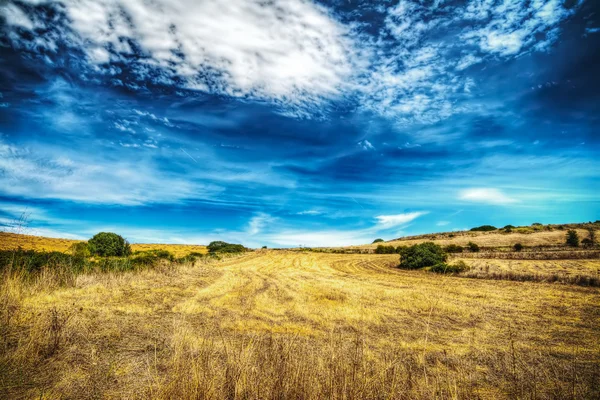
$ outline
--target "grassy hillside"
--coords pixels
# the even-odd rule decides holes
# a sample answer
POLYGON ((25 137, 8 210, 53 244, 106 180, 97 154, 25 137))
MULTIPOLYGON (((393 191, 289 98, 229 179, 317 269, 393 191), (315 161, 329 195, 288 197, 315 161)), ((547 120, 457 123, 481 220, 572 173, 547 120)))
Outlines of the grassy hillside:
POLYGON ((509 230, 499 229, 487 232, 475 231, 446 232, 413 236, 409 236, 388 241, 382 243, 368 244, 360 246, 351 246, 352 248, 373 249, 379 244, 399 246, 408 246, 429 241, 432 241, 440 245, 445 246, 451 244, 466 246, 468 242, 473 242, 482 247, 494 248, 511 247, 516 243, 520 243, 524 246, 530 247, 541 246, 564 246, 566 232, 570 229, 576 230, 581 239, 587 237, 589 228, 600 230, 600 223, 588 223, 586 224, 572 224, 517 227, 509 230))
POLYGON ((159 268, 132 273, 78 275, 71 286, 51 288, 47 274, 28 284, 6 275, 2 280, 0 308, 0 398, 31 398, 276 399, 358 399, 367 398, 430 399, 595 398, 599 397, 600 355, 600 289, 527 282, 477 280, 397 269, 398 255, 346 254, 276 251, 260 251, 209 264, 159 268))
MULTIPOLYGON (((73 244, 81 241, 75 240, 52 238, 18 234, 4 232, 0 232, 0 250, 11 250, 20 247, 25 250, 50 251, 69 252, 73 244)), ((132 251, 161 250, 167 250, 176 257, 181 257, 194 252, 203 253, 207 253, 206 246, 200 245, 166 244, 131 244, 132 251)))

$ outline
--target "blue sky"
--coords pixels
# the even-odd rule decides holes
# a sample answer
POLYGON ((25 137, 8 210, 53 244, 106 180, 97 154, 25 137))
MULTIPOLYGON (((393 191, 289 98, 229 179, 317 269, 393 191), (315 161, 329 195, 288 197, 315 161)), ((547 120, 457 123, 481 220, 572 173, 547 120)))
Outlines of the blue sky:
POLYGON ((347 245, 413 234, 464 229, 483 224, 508 225, 588 221, 600 218, 600 77, 600 8, 597 2, 546 0, 395 1, 205 0, 98 0, 60 1, 28 0, 2 2, 0 10, 0 221, 4 230, 15 230, 14 221, 26 211, 29 233, 62 237, 86 238, 103 229, 121 233, 133 242, 204 243, 220 239, 252 246, 347 245))

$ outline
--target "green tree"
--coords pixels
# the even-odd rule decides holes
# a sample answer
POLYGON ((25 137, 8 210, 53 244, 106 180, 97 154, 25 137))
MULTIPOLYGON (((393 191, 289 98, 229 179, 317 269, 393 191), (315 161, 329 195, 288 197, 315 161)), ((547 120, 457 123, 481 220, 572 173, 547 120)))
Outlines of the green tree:
POLYGON ((566 235, 566 244, 569 246, 574 247, 578 247, 579 245, 579 237, 578 233, 574 230, 569 230, 566 235))
POLYGON ((391 245, 387 246, 383 245, 378 245, 374 252, 377 254, 394 254, 396 251, 395 247, 391 245))
POLYGON ((445 247, 445 251, 449 253, 460 253, 464 250, 462 246, 454 244, 451 244, 445 247))
POLYGON ((243 245, 239 244, 232 244, 222 241, 213 241, 207 246, 209 253, 237 253, 246 251, 246 249, 243 245))
POLYGON ((447 257, 446 253, 443 251, 442 247, 432 242, 426 242, 402 249, 400 256, 401 257, 400 268, 416 269, 433 266, 446 261, 447 257))
POLYGON ((91 254, 104 257, 119 256, 117 257, 128 256, 131 254, 131 249, 129 243, 121 236, 115 233, 107 232, 100 232, 88 241, 88 247, 91 254))
POLYGON ((474 242, 470 242, 466 245, 468 246, 470 251, 473 252, 478 252, 480 251, 480 247, 475 243, 474 242))
POLYGON ((497 229, 496 227, 489 225, 482 225, 482 226, 471 228, 470 231, 492 231, 497 229))
POLYGON ((385 241, 381 238, 378 238, 376 239, 372 242, 373 244, 383 242, 385 241))
POLYGON ((513 247, 513 249, 517 252, 519 252, 523 249, 523 245, 520 243, 516 243, 513 247))

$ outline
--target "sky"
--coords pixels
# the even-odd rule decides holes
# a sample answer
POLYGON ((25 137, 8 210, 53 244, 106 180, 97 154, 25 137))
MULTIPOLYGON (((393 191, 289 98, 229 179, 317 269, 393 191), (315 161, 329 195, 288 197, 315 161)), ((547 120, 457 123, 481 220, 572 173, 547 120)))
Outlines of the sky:
POLYGON ((86 239, 101 231, 115 231, 132 242, 205 244, 216 239, 257 247, 331 246, 370 243, 376 238, 391 239, 407 235, 468 229, 480 225, 583 222, 600 218, 600 4, 592 0, 432 0, 371 1, 249 0, 25 0, 0 2, 0 229, 47 236, 86 239))

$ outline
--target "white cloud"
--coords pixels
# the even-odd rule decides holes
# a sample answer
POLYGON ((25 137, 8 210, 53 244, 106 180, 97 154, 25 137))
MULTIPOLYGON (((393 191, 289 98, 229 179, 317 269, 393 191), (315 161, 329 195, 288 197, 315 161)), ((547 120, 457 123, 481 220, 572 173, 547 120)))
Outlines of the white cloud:
POLYGON ((297 213, 297 215, 318 215, 322 214, 322 212, 317 210, 305 210, 297 213))
MULTIPOLYGON (((233 96, 252 97, 298 108, 311 108, 342 93, 355 72, 356 51, 350 38, 351 28, 337 21, 326 8, 309 1, 297 0, 277 0, 266 2, 259 0, 204 1, 188 0, 173 1, 169 0, 82 0, 62 2, 71 30, 63 29, 61 39, 83 48, 92 64, 103 64, 111 60, 120 60, 131 55, 130 41, 136 44, 144 56, 138 60, 136 71, 138 76, 166 83, 175 82, 175 78, 182 79, 186 88, 233 96)), ((13 23, 26 24, 24 15, 15 18, 15 6, 4 11, 4 15, 11 15, 13 23)))
POLYGON ((459 193, 459 199, 472 202, 480 203, 497 205, 501 205, 510 204, 518 202, 518 200, 510 197, 505 194, 499 190, 494 188, 473 188, 464 190, 459 193))
MULTIPOLYGON (((0 192, 7 196, 23 197, 35 199, 58 199, 100 204, 135 205, 164 202, 179 202, 186 199, 214 196, 223 190, 214 184, 201 183, 183 176, 163 171, 149 161, 130 161, 126 159, 114 160, 75 154, 68 155, 64 153, 56 157, 46 154, 35 149, 23 148, 5 144, 0 141, 0 192)), ((138 145, 120 144, 124 147, 139 147, 138 145)))
POLYGON ((377 226, 382 229, 386 229, 395 227, 403 225, 408 223, 423 215, 427 214, 427 212, 411 212, 409 213, 400 214, 392 215, 382 215, 374 217, 378 220, 377 226))
POLYGON ((0 15, 4 15, 6 19, 6 23, 9 25, 15 26, 29 30, 31 30, 34 28, 34 24, 22 10, 18 6, 14 4, 8 3, 1 7, 0 8, 0 15))
MULTIPOLYGON (((386 14, 381 31, 370 37, 357 25, 342 22, 331 10, 316 2, 305 0, 203 0, 86 0, 55 2, 40 0, 23 0, 33 4, 59 4, 67 18, 44 22, 52 27, 52 32, 31 42, 17 34, 20 28, 30 29, 44 24, 42 15, 28 15, 16 5, 9 4, 0 8, 10 26, 17 27, 9 36, 19 46, 30 49, 44 47, 52 53, 58 48, 59 41, 84 50, 91 72, 115 73, 111 61, 123 63, 141 82, 124 82, 129 88, 141 88, 146 81, 228 96, 265 100, 277 106, 281 114, 296 117, 307 117, 328 113, 330 100, 355 98, 362 108, 394 119, 401 123, 433 123, 474 107, 469 101, 478 83, 466 75, 470 66, 490 60, 509 59, 531 51, 546 51, 559 36, 561 22, 573 14, 582 1, 567 9, 563 0, 510 1, 506 0, 469 0, 462 7, 438 0, 431 5, 415 0, 401 0, 391 7, 375 7, 386 14)), ((370 149, 372 145, 365 141, 363 148, 370 149)))
POLYGON ((258 234, 263 231, 264 228, 268 227, 268 225, 274 221, 274 218, 269 215, 265 213, 258 213, 251 218, 248 224, 247 233, 250 235, 254 235, 258 234))
POLYGON ((367 139, 360 141, 357 143, 362 149, 367 150, 375 150, 375 148, 367 139))
POLYGON ((438 221, 436 224, 436 226, 446 226, 450 224, 450 221, 438 221))

